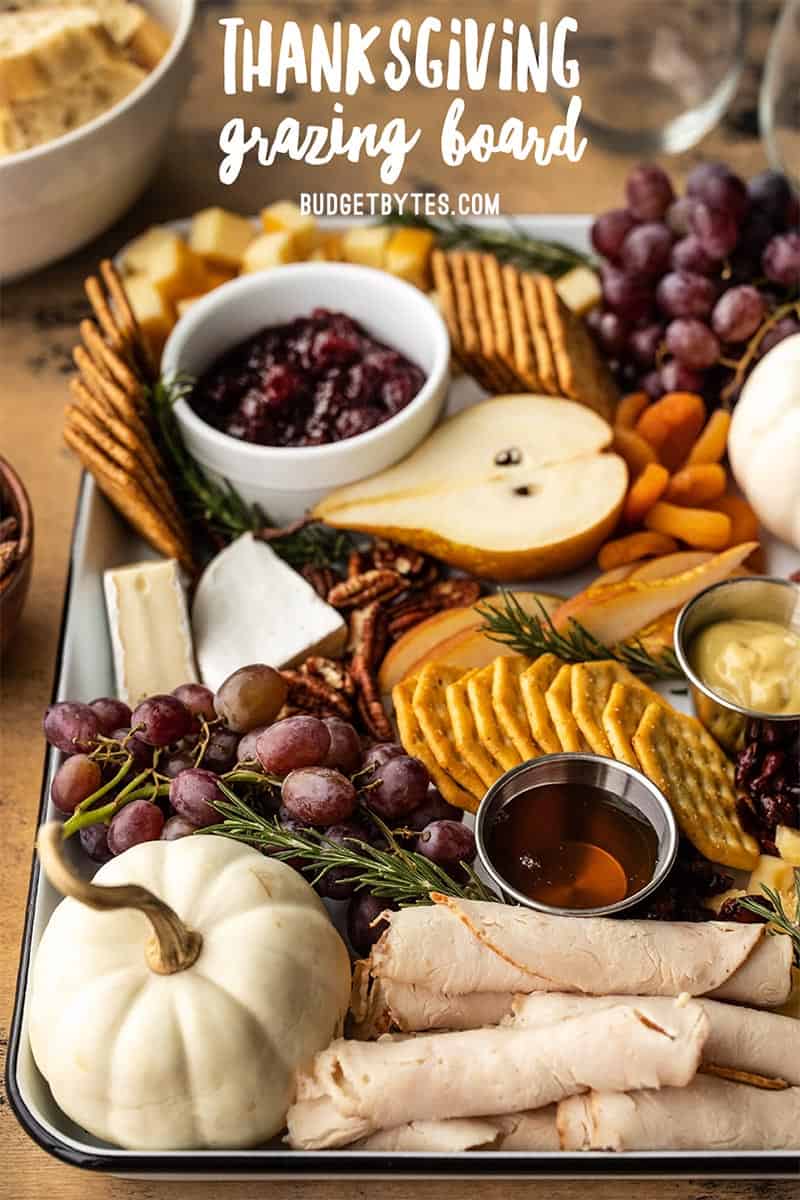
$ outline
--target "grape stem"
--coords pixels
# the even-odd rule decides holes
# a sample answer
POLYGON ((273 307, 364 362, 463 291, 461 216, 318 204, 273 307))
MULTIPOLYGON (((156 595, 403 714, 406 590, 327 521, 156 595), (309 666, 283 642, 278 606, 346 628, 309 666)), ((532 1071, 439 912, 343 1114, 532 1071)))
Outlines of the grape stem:
MULTIPOLYGON (((76 810, 63 826, 63 834, 65 839, 81 829, 100 822, 107 822, 126 804, 137 799, 155 800, 157 796, 169 794, 169 784, 162 784, 142 786, 152 774, 152 768, 147 768, 132 779, 124 789, 109 803, 99 808, 87 808, 82 811, 76 810)), ((95 794, 89 800, 97 799, 95 794)))
POLYGON ((190 967, 198 959, 202 946, 202 936, 185 925, 173 910, 149 890, 139 885, 131 884, 118 886, 98 885, 82 879, 68 865, 63 854, 64 828, 57 822, 49 822, 40 829, 37 841, 37 848, 41 865, 48 880, 61 893, 99 911, 134 908, 148 918, 153 932, 145 945, 145 959, 149 968, 157 974, 170 975, 190 967))
POLYGON ((721 393, 722 400, 729 407, 729 402, 743 382, 744 376, 758 353, 762 341, 767 332, 782 319, 793 314, 800 316, 800 301, 794 300, 776 308, 760 326, 749 342, 741 358, 735 363, 726 364, 734 367, 734 375, 721 393))

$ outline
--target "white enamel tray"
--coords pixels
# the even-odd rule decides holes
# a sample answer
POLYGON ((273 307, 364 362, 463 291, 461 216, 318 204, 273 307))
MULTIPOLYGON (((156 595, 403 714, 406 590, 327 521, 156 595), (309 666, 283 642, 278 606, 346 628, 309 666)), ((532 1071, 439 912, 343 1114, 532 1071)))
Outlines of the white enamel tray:
MULTIPOLYGON (((8 1096, 18 1119, 31 1137, 53 1155, 73 1165, 121 1176, 216 1178, 281 1178, 414 1176, 502 1177, 603 1175, 636 1177, 681 1175, 694 1177, 741 1176, 795 1177, 800 1174, 800 1152, 783 1151, 742 1153, 722 1150, 709 1152, 566 1153, 482 1152, 421 1154, 337 1150, 308 1153, 292 1151, 277 1142, 258 1150, 140 1152, 123 1150, 102 1142, 71 1122, 57 1107, 31 1056, 26 1027, 30 966, 44 928, 59 898, 33 862, 16 1002, 7 1061, 8 1096)), ((77 507, 53 698, 87 700, 96 695, 114 694, 113 669, 101 579, 106 568, 154 556, 104 500, 89 476, 84 477, 77 507)), ((588 249, 589 217, 528 217, 519 221, 534 234, 588 249)), ((800 567, 800 556, 779 542, 766 543, 769 573, 785 576, 800 567)), ((56 750, 46 751, 39 821, 58 815, 49 800, 50 782, 60 760, 56 750)), ((568 577, 541 581, 541 589, 569 596, 587 584, 594 572, 590 568, 568 577)), ((482 394, 471 381, 457 378, 452 387, 447 411, 453 412, 479 399, 482 394)), ((68 844, 74 864, 90 875, 90 863, 75 844, 68 844)), ((663 685, 675 707, 686 707, 688 701, 663 685)), ((31 737, 41 737, 38 727, 31 727, 31 737)))

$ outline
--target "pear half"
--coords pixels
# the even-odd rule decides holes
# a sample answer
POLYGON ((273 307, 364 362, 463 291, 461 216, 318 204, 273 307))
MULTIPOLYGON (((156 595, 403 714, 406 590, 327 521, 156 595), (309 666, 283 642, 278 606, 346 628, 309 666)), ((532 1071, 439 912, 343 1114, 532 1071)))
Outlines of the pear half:
POLYGON ((355 530, 399 540, 473 574, 503 581, 529 579, 568 572, 587 562, 615 527, 629 482, 624 461, 609 450, 612 428, 589 408, 565 399, 525 393, 488 399, 444 421, 416 450, 395 466, 369 478, 333 491, 314 509, 313 516, 334 527, 355 530))

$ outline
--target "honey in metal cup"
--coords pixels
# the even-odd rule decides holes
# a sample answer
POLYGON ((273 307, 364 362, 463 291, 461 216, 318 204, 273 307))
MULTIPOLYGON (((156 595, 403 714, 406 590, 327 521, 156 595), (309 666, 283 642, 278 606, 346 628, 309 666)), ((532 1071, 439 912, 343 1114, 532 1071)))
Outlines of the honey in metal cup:
POLYGON ((695 671, 690 656, 692 642, 702 629, 721 621, 736 619, 756 619, 772 621, 789 629, 800 630, 800 586, 789 580, 776 577, 738 577, 711 585, 685 604, 675 622, 674 645, 679 664, 687 679, 695 713, 700 721, 723 747, 733 754, 742 748, 747 720, 800 721, 800 713, 776 714, 753 709, 738 704, 714 691, 695 671))
MULTIPOLYGON (((665 880, 674 862, 678 845, 677 825, 669 803, 659 789, 641 773, 628 765, 602 756, 578 753, 560 753, 541 757, 522 764, 503 775, 487 792, 476 814, 475 829, 477 852, 482 866, 507 899, 538 911, 563 916, 613 916, 639 904, 665 880), (635 890, 612 902, 590 907, 584 904, 561 905, 534 898, 513 884, 498 865, 493 834, 503 811, 520 799, 531 806, 531 816, 536 817, 537 791, 542 798, 553 787, 592 789, 611 798, 621 814, 647 827, 655 844, 650 878, 635 890)), ((604 853, 603 846, 592 846, 592 850, 604 853)))

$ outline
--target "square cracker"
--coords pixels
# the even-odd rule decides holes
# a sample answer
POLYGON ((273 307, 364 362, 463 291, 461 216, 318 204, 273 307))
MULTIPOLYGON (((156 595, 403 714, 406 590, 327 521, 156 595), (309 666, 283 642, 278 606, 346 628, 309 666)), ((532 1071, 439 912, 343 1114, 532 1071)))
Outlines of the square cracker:
POLYGON ((506 772, 521 763, 522 759, 507 731, 497 721, 492 701, 492 684, 494 672, 494 661, 485 667, 478 669, 467 681, 467 694, 479 738, 485 747, 506 772))
POLYGON ((751 870, 759 858, 759 847, 755 839, 743 829, 738 814, 732 765, 712 737, 698 721, 661 703, 649 703, 633 737, 633 747, 645 773, 667 796, 682 831, 704 856, 726 867, 751 870))
POLYGON ((446 701, 456 743, 459 752, 483 782, 485 788, 490 787, 503 773, 503 769, 480 742, 469 701, 467 688, 470 678, 482 668, 475 668, 462 675, 446 688, 446 701))
POLYGON ((536 286, 536 276, 529 274, 520 275, 523 304, 536 360, 536 368, 542 384, 542 390, 549 395, 561 395, 561 390, 558 380, 551 344, 546 327, 540 299, 536 286))
POLYGON ((490 296, 485 275, 486 260, 496 261, 491 256, 469 251, 465 256, 468 280, 480 344, 480 352, 484 367, 492 376, 496 383, 506 391, 515 391, 519 389, 519 383, 515 375, 505 363, 499 349, 499 338, 505 335, 501 311, 492 310, 490 296))
POLYGON ((563 660, 552 654, 544 653, 520 676, 520 690, 533 737, 544 753, 548 754, 561 752, 562 747, 557 733, 552 721, 544 695, 563 664, 563 660))
POLYGON ((633 747, 633 737, 649 703, 654 702, 654 695, 640 686, 634 687, 624 683, 617 682, 612 685, 602 716, 602 725, 610 746, 613 757, 641 771, 642 766, 633 747))
POLYGON ((591 749, 580 731, 572 712, 572 678, 573 664, 568 663, 561 667, 545 693, 545 700, 560 743, 561 750, 565 752, 586 752, 591 749))
POLYGON ((497 721, 510 738, 523 762, 541 756, 542 751, 531 735, 530 728, 522 697, 519 680, 520 676, 530 665, 530 660, 518 655, 498 657, 495 661, 492 682, 492 700, 497 721))
POLYGON ((499 276, 504 303, 503 308, 506 313, 510 337, 510 348, 505 358, 525 386, 538 393, 545 390, 537 368, 536 356, 532 340, 522 295, 520 274, 516 267, 508 263, 501 272, 497 260, 493 259, 499 276))
POLYGON ((614 758, 614 752, 603 725, 603 714, 612 689, 617 682, 632 688, 640 688, 648 694, 648 701, 655 698, 655 694, 646 689, 624 665, 614 660, 601 660, 575 664, 572 673, 572 712, 579 729, 594 753, 614 758))
POLYGON ((462 787, 480 800, 486 790, 481 779, 458 751, 452 724, 446 700, 446 688, 461 676, 462 672, 459 668, 433 662, 425 665, 420 673, 412 699, 414 713, 428 745, 440 766, 462 787))
POLYGON ((441 767, 430 749, 413 709, 413 698, 418 680, 418 676, 411 676, 396 686, 391 693, 401 742, 405 750, 411 755, 418 758, 426 767, 433 782, 447 801, 466 811, 474 812, 478 808, 475 799, 455 782, 441 767))
POLYGON ((545 327, 551 346, 559 389, 565 395, 592 409, 606 420, 611 421, 617 398, 617 394, 610 372, 600 356, 582 320, 570 311, 561 299, 551 278, 542 274, 534 276, 545 327))

